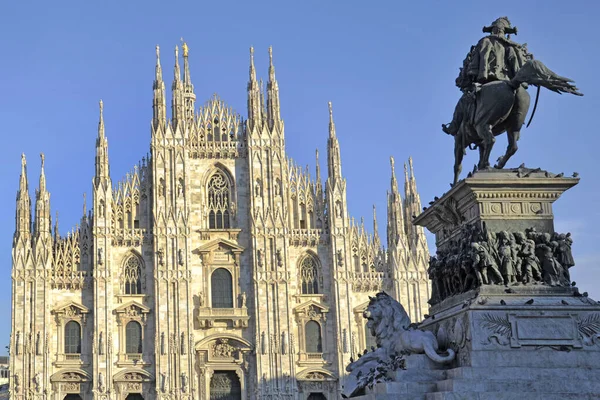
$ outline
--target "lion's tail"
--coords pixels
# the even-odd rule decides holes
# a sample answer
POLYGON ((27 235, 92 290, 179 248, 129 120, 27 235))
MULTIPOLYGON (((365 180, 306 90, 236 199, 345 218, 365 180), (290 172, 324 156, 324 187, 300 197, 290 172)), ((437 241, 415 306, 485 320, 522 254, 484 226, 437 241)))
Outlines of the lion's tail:
POLYGON ((427 356, 433 361, 437 363, 447 363, 453 361, 455 357, 455 351, 449 348, 446 350, 448 354, 447 356, 443 356, 439 355, 436 351, 436 347, 433 342, 435 339, 428 338, 429 340, 424 340, 424 350, 427 356))

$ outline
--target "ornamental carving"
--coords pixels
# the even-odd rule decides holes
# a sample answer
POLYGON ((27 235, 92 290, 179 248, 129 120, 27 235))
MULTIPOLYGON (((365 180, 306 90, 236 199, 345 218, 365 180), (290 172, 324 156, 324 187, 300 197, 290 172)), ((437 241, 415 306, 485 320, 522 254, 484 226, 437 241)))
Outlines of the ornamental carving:
POLYGON ((80 384, 75 382, 66 382, 61 385, 61 388, 62 392, 71 393, 79 393, 80 391, 80 384))
POLYGON ((229 358, 234 357, 237 350, 237 348, 229 343, 229 339, 223 338, 217 340, 212 347, 212 353, 213 357, 218 358, 229 358))
POLYGON ((432 283, 432 296, 429 303, 433 305, 455 295, 486 285, 539 285, 571 287, 571 282, 569 269, 575 265, 571 249, 573 242, 571 234, 547 233, 537 232, 535 228, 529 228, 522 232, 489 232, 484 225, 463 225, 457 238, 444 248, 438 248, 436 256, 430 258, 428 273, 432 283))

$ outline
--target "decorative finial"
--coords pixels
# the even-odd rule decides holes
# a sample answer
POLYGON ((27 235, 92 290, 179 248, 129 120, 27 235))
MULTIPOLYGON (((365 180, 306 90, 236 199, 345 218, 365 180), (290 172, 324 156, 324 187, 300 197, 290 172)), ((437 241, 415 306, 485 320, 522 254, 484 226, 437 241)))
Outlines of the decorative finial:
POLYGON ((408 164, 404 163, 404 170, 405 180, 408 181, 408 172, 407 165, 408 164))
POLYGON ((41 168, 43 169, 44 167, 45 157, 44 153, 40 153, 41 163, 41 168))
POLYGON ((100 112, 102 115, 103 111, 103 101, 101 100, 99 102, 99 106, 100 112))
POLYGON ((412 158, 410 155, 409 160, 410 174, 411 178, 415 179, 414 178, 413 163, 412 158))
POLYGON ((250 56, 252 61, 253 61, 254 53, 254 49, 252 45, 250 48, 250 56))
POLYGON ((159 45, 156 45, 156 54, 158 60, 160 57, 160 49, 159 45))
POLYGON ((390 163, 393 171, 395 168, 395 161, 393 156, 390 157, 390 163))
POLYGON ((177 44, 175 47, 175 55, 177 61, 179 53, 179 48, 177 44))
POLYGON ((25 153, 22 153, 21 157, 21 161, 22 167, 25 167, 26 165, 26 160, 25 153))
POLYGON ((331 120, 333 117, 332 106, 332 102, 328 102, 329 114, 331 120))
MULTIPOLYGON (((83 196, 83 216, 85 216, 86 215, 87 207, 86 194, 84 191, 83 196)), ((57 212, 57 216, 58 218, 58 214, 57 212)))
POLYGON ((273 65, 273 57, 272 46, 269 46, 269 50, 268 48, 269 54, 269 59, 270 65, 273 65))

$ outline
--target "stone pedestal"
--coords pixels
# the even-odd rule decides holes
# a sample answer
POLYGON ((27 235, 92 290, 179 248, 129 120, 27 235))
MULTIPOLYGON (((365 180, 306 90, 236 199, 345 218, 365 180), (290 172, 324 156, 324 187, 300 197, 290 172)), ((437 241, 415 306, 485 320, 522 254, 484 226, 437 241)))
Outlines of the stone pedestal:
POLYGON ((520 169, 516 170, 495 170, 479 172, 457 184, 415 219, 414 223, 427 227, 436 237, 439 260, 433 259, 430 272, 439 282, 433 282, 434 292, 436 284, 445 286, 438 298, 431 302, 430 314, 418 327, 435 332, 441 349, 452 348, 457 354, 452 364, 442 366, 432 363, 423 355, 407 355, 406 370, 390 373, 393 382, 378 383, 359 399, 464 399, 469 400, 538 399, 600 399, 600 304, 581 293, 567 281, 568 275, 557 260, 569 262, 558 242, 568 237, 554 234, 552 205, 564 192, 578 183, 578 178, 568 178, 537 170, 520 169), (490 270, 492 263, 503 274, 511 270, 523 268, 529 262, 537 262, 543 275, 553 268, 561 275, 552 283, 544 277, 529 280, 522 277, 513 282, 477 282, 475 270, 484 266, 490 270), (481 254, 489 252, 490 260, 484 263, 481 254), (482 244, 473 246, 472 241, 482 244))
POLYGON ((540 232, 554 233, 552 205, 564 192, 579 183, 579 178, 565 177, 536 169, 516 169, 480 171, 461 181, 413 220, 414 224, 424 226, 435 235, 437 248, 442 249, 459 234, 462 224, 485 224, 488 230, 495 232, 504 231, 515 232, 533 228, 540 232))

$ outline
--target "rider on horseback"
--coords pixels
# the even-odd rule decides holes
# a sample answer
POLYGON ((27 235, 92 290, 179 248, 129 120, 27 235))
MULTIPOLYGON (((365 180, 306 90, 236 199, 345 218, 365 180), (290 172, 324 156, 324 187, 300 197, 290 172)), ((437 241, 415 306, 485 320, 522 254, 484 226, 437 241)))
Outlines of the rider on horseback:
POLYGON ((453 136, 457 134, 465 117, 472 121, 474 117, 476 95, 481 85, 489 82, 501 80, 511 80, 526 61, 534 57, 527 52, 526 44, 521 45, 510 40, 508 35, 517 33, 517 27, 512 27, 507 17, 502 17, 495 20, 492 25, 483 28, 483 32, 490 34, 479 41, 476 46, 472 46, 464 61, 455 85, 464 93, 457 104, 452 121, 448 124, 442 125, 442 131, 453 136))

